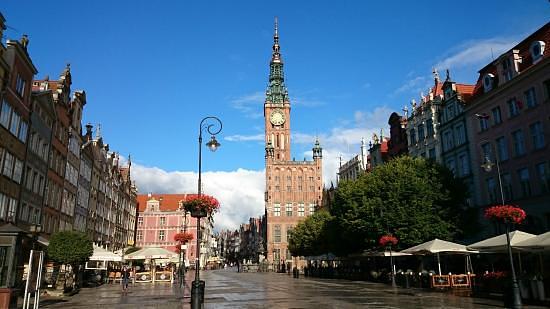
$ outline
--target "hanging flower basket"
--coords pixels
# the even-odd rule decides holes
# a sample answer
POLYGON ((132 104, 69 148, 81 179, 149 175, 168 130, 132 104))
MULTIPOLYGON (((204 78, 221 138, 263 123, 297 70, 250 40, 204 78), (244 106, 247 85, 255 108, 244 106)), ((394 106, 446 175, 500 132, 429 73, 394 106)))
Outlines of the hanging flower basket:
POLYGON ((380 246, 385 247, 390 246, 394 245, 393 246, 397 245, 398 241, 398 240, 395 236, 391 235, 388 234, 381 237, 379 241, 380 246))
POLYGON ((526 219, 526 214, 524 210, 517 206, 513 205, 502 205, 498 206, 494 206, 490 207, 485 210, 485 216, 487 219, 491 219, 499 221, 505 223, 511 223, 520 224, 526 219))
POLYGON ((201 217, 205 217, 213 213, 218 211, 220 206, 218 200, 213 197, 205 195, 196 196, 189 198, 182 202, 182 205, 185 210, 191 213, 191 216, 199 218, 201 217))
POLYGON ((183 233, 179 233, 174 235, 174 239, 175 241, 180 243, 181 244, 185 244, 192 240, 194 238, 192 234, 190 233, 185 232, 183 233))

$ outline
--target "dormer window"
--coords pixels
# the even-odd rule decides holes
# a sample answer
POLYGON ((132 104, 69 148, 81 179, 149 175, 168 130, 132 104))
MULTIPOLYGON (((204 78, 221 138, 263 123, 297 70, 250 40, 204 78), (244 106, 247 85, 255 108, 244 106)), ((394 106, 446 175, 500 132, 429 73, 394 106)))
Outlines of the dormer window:
POLYGON ((453 90, 451 86, 450 86, 445 89, 445 95, 444 95, 446 100, 453 96, 453 90))
POLYGON ((483 83, 484 91, 485 93, 493 89, 494 79, 494 75, 490 73, 487 73, 483 78, 483 83))
POLYGON ((538 62, 542 57, 544 53, 545 46, 545 42, 541 41, 536 41, 532 43, 530 49, 530 53, 534 63, 538 62))

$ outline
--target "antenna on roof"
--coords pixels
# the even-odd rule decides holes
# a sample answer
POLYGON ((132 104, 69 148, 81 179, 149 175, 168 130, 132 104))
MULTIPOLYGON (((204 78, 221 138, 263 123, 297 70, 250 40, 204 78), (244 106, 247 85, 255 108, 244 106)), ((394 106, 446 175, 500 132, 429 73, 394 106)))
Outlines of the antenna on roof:
POLYGON ((490 51, 491 49, 491 56, 493 62, 494 60, 493 49, 491 46, 490 51))

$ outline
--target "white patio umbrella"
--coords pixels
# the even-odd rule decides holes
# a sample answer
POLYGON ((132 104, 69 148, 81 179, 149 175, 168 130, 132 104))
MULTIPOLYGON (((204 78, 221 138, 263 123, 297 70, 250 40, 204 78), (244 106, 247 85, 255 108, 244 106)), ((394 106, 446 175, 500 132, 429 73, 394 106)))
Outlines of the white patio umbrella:
POLYGON ((89 260, 96 261, 109 261, 120 262, 122 261, 122 257, 101 247, 93 245, 93 253, 89 260))
POLYGON ((133 260, 154 259, 169 259, 178 255, 174 252, 164 248, 152 247, 146 247, 148 248, 143 248, 135 252, 129 254, 125 256, 125 260, 133 260))
POLYGON ((405 253, 396 251, 392 251, 390 256, 390 251, 386 251, 382 252, 378 251, 366 251, 361 255, 366 256, 384 257, 388 257, 393 256, 393 257, 404 256, 409 256, 412 254, 408 253, 405 253))
MULTIPOLYGON (((467 248, 473 250, 477 250, 483 253, 492 253, 507 252, 507 243, 506 234, 502 234, 500 235, 483 240, 467 246, 467 248)), ((519 243, 535 237, 535 235, 516 230, 510 233, 510 244, 513 249, 519 243)))
POLYGON ((545 251, 550 251, 550 231, 539 235, 516 243, 516 244, 512 246, 520 250, 540 252, 545 251))
POLYGON ((438 239, 434 239, 434 240, 426 242, 416 246, 400 251, 402 253, 407 253, 417 255, 436 254, 438 263, 438 267, 439 275, 441 275, 440 253, 452 253, 465 254, 476 253, 476 251, 469 250, 463 245, 451 242, 438 239))
POLYGON ((543 265, 542 252, 550 252, 550 231, 539 235, 519 242, 515 244, 514 248, 517 248, 518 250, 530 252, 538 252, 540 267, 541 275, 543 272, 543 265))

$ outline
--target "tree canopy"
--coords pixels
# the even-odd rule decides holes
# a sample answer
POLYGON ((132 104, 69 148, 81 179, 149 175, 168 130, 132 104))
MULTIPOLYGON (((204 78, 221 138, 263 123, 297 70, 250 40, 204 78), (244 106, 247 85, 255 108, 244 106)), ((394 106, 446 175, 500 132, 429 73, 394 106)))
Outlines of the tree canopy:
POLYGON ((414 245, 434 238, 451 239, 459 232, 460 214, 467 196, 467 189, 463 182, 453 176, 452 172, 431 160, 404 156, 390 161, 381 166, 377 166, 372 172, 361 175, 356 181, 341 183, 335 195, 335 203, 331 209, 332 215, 336 217, 338 227, 341 231, 343 243, 349 250, 356 251, 375 247, 380 236, 387 233, 392 233, 398 237, 400 245, 404 247, 414 245))
POLYGON ((317 255, 330 252, 340 255, 344 255, 378 247, 378 241, 381 235, 394 234, 399 240, 398 247, 407 247, 436 238, 449 240, 461 232, 458 227, 462 225, 463 218, 464 202, 467 196, 467 188, 463 182, 455 177, 451 171, 431 160, 404 156, 392 160, 375 168, 371 172, 361 175, 357 180, 340 182, 329 212, 319 211, 298 224, 291 233, 289 241, 289 249, 293 255, 317 255))
POLYGON ((53 234, 50 241, 47 251, 49 258, 59 263, 73 265, 79 265, 85 263, 93 253, 93 246, 87 235, 81 232, 71 231, 61 231, 53 234))
POLYGON ((324 210, 320 210, 299 223, 290 231, 288 248, 293 256, 305 256, 318 255, 324 253, 326 253, 329 248, 328 235, 328 224, 333 219, 329 212, 324 210))

